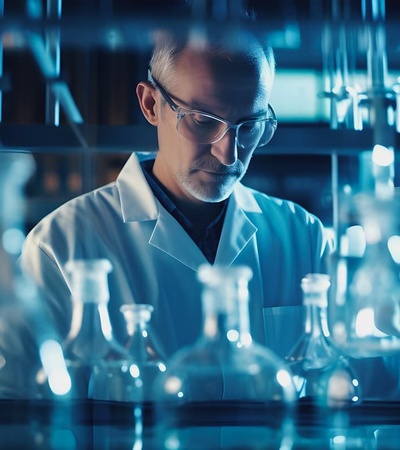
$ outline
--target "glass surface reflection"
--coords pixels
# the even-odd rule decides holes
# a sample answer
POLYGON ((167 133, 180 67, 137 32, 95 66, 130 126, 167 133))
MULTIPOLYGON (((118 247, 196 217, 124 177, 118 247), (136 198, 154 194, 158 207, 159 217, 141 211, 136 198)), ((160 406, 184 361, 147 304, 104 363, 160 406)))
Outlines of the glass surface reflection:
POLYGON ((329 307, 329 323, 332 336, 336 344, 347 354, 354 357, 363 357, 378 356, 398 352, 400 348, 400 219, 400 197, 397 190, 393 195, 385 196, 363 193, 343 197, 340 202, 337 247, 331 260, 330 270, 332 282, 329 307))

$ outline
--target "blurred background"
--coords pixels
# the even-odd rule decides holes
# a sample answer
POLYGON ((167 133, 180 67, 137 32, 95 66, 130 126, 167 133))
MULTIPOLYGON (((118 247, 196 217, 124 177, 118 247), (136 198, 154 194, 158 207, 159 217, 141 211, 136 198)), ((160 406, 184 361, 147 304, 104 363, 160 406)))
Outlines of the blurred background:
MULTIPOLYGON (((333 226, 335 197, 341 186, 356 186, 364 182, 366 158, 376 143, 397 149, 400 125, 400 32, 400 6, 398 0, 282 0, 273 2, 256 0, 0 0, 0 18, 2 38, 0 52, 0 151, 32 152, 36 163, 36 170, 27 185, 26 227, 28 231, 45 215, 71 197, 113 180, 131 151, 157 152, 154 128, 146 124, 137 103, 135 89, 138 81, 145 79, 154 31, 161 27, 192 28, 197 32, 214 27, 226 27, 226 33, 245 22, 270 40, 275 50, 277 65, 276 80, 271 102, 278 117, 278 129, 271 143, 257 151, 244 182, 267 193, 296 201, 320 217, 327 227, 333 226)), ((396 184, 398 170, 393 170, 396 184)))

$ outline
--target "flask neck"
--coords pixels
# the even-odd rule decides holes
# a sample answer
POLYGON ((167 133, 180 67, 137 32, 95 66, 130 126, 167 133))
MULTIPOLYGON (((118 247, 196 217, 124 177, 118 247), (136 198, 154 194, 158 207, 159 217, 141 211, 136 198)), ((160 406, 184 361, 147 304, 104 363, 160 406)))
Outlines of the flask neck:
POLYGON ((325 336, 329 335, 327 319, 328 295, 328 291, 330 284, 328 275, 317 274, 308 274, 302 281, 301 285, 303 292, 303 304, 306 310, 305 327, 305 333, 315 336, 325 336))
POLYGON ((328 328, 327 317, 327 312, 326 307, 322 307, 315 304, 305 304, 305 333, 316 337, 319 336, 325 336, 329 334, 328 328))
POLYGON ((79 302, 75 302, 71 326, 65 345, 66 355, 69 359, 72 356, 88 362, 101 359, 106 355, 109 350, 109 346, 114 344, 112 329, 107 307, 107 303, 79 302))
POLYGON ((82 333, 87 334, 91 333, 97 336, 102 335, 105 339, 110 340, 112 339, 112 329, 107 306, 107 303, 99 303, 85 302, 74 305, 73 317, 71 329, 71 333, 76 335, 82 333))
POLYGON ((104 338, 109 341, 112 340, 112 329, 108 311, 109 292, 107 276, 111 269, 111 263, 107 260, 99 259, 97 260, 71 260, 67 265, 67 269, 71 276, 71 288, 73 303, 73 313, 69 336, 69 341, 78 335, 82 335, 91 340, 104 338))
POLYGON ((152 313, 154 309, 152 305, 146 304, 126 304, 121 307, 120 310, 124 317, 126 324, 128 336, 132 336, 140 334, 146 336, 146 329, 148 328, 152 313))
MULTIPOLYGON (((203 293, 203 308, 204 312, 203 327, 203 335, 206 339, 227 341, 237 345, 249 345, 252 341, 252 337, 250 331, 248 305, 248 297, 247 293, 243 293, 243 288, 240 294, 237 289, 225 290, 222 292, 214 287, 206 287, 203 293)), ((247 291, 247 286, 244 290, 247 291)))

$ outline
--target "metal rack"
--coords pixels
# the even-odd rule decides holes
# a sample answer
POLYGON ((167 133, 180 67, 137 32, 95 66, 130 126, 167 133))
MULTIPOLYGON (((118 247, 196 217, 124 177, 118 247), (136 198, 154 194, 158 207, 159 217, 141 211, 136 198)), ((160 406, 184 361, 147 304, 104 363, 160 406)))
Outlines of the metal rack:
POLYGON ((81 174, 81 192, 95 186, 95 159, 102 155, 126 155, 133 151, 157 151, 156 131, 146 124, 135 104, 134 92, 135 84, 145 71, 155 29, 171 27, 178 30, 202 32, 224 27, 227 33, 243 25, 244 11, 257 11, 257 20, 245 24, 269 38, 275 50, 279 68, 312 68, 325 78, 325 90, 321 93, 321 102, 330 102, 330 123, 279 123, 278 131, 270 144, 256 153, 261 157, 275 155, 325 155, 332 160, 333 194, 337 186, 338 156, 352 155, 356 157, 371 149, 377 143, 399 149, 400 111, 400 92, 399 83, 389 87, 386 76, 388 68, 400 74, 399 37, 400 9, 393 0, 361 0, 351 3, 341 0, 310 1, 287 0, 273 6, 258 0, 182 0, 129 2, 121 0, 91 0, 87 2, 54 0, 0 0, 0 31, 2 38, 0 57, 0 151, 31 151, 40 164, 49 158, 76 158, 74 165, 81 174), (357 73, 363 77, 366 86, 362 90, 355 85, 357 73))

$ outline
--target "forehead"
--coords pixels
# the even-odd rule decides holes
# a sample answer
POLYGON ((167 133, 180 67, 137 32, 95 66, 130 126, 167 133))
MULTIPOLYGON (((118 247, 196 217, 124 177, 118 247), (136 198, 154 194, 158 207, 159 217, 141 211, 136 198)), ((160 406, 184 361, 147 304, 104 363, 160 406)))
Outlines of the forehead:
POLYGON ((272 73, 264 53, 260 50, 253 51, 248 55, 227 52, 219 49, 208 49, 204 50, 187 47, 182 51, 177 60, 176 65, 175 92, 179 92, 179 96, 192 101, 193 106, 204 109, 214 108, 214 112, 219 113, 215 109, 229 109, 241 105, 243 109, 257 109, 259 104, 259 109, 265 111, 265 105, 268 100, 272 82, 272 73))

